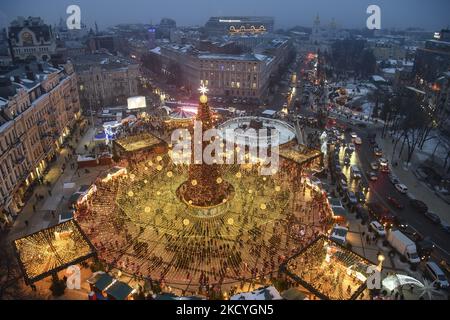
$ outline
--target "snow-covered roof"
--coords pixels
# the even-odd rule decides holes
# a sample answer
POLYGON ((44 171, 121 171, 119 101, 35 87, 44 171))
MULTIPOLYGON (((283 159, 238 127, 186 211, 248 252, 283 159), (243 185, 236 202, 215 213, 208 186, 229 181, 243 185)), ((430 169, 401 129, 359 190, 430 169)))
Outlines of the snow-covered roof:
POLYGON ((378 82, 387 82, 384 78, 378 75, 373 75, 372 78, 373 81, 378 82))
POLYGON ((230 300, 260 300, 258 301, 267 300, 283 300, 282 296, 280 294, 276 288, 272 286, 261 288, 254 290, 254 291, 241 293, 230 297, 230 300))
POLYGON ((150 52, 160 55, 161 55, 161 49, 160 47, 156 47, 156 48, 150 50, 150 52))

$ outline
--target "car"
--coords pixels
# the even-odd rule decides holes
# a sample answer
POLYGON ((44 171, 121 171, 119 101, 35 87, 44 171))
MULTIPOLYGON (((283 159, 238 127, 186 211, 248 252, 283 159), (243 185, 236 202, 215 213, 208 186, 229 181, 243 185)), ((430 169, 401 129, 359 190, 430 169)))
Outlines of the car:
POLYGON ((357 219, 361 219, 361 221, 363 225, 367 223, 369 221, 370 217, 368 212, 364 207, 363 205, 359 204, 355 206, 356 216, 357 219))
POLYGON ((388 160, 386 158, 382 158, 382 157, 378 159, 378 161, 381 167, 386 166, 389 164, 388 160))
POLYGON ((437 287, 443 289, 448 289, 449 287, 449 283, 447 278, 442 270, 435 261, 430 261, 426 263, 425 268, 425 275, 436 284, 437 287))
POLYGON ((419 239, 415 241, 416 244, 417 252, 422 261, 424 261, 428 260, 431 256, 435 248, 435 245, 429 236, 428 238, 419 239))
POLYGON ((410 205, 418 212, 424 214, 427 212, 428 212, 428 206, 422 201, 416 199, 412 199, 411 201, 410 199, 410 205))
POLYGON ((377 156, 381 157, 383 154, 382 155, 382 150, 379 148, 375 147, 373 150, 376 157, 377 156))
POLYGON ((367 174, 370 181, 376 181, 378 180, 378 176, 376 172, 372 171, 369 171, 368 174, 367 174))
POLYGON ((373 231, 379 236, 382 237, 386 236, 386 231, 382 224, 381 224, 377 221, 373 221, 369 224, 369 228, 373 231))
POLYGON ((441 220, 439 216, 435 213, 430 211, 428 211, 424 213, 426 217, 434 223, 436 224, 440 224, 441 220))
POLYGON ((408 188, 403 184, 395 184, 395 188, 398 189, 396 190, 403 194, 406 194, 408 192, 408 188))
POLYGON ((394 219, 394 224, 398 229, 402 230, 406 230, 409 226, 408 222, 403 218, 397 215, 396 215, 394 219))
POLYGON ((346 199, 348 203, 348 204, 352 206, 358 204, 358 200, 354 192, 352 191, 347 191, 346 195, 346 199))
POLYGON ((352 152, 356 151, 355 150, 355 145, 353 143, 349 143, 347 148, 352 152))
POLYGON ((350 171, 350 175, 352 179, 361 179, 362 177, 361 171, 359 170, 358 166, 354 165, 352 167, 351 165, 350 171))
POLYGON ((391 183, 395 185, 395 184, 399 184, 400 182, 397 176, 396 176, 392 173, 390 174, 388 175, 390 176, 388 176, 391 183))
POLYGON ((387 201, 394 207, 397 209, 404 209, 404 205, 399 202, 396 198, 392 197, 388 196, 390 197, 387 197, 387 201))
POLYGON ((345 156, 344 160, 344 164, 345 166, 349 166, 350 164, 350 157, 346 156, 345 156))
POLYGON ((366 198, 365 194, 361 191, 357 191, 356 193, 355 191, 355 195, 359 203, 365 204, 364 203, 366 202, 366 198))
POLYGON ((361 145, 362 143, 362 139, 360 137, 356 137, 355 139, 354 137, 354 143, 357 145, 361 145))
POLYGON ((372 170, 377 171, 379 169, 379 165, 378 162, 371 162, 370 166, 372 170))
POLYGON ((358 137, 356 133, 355 132, 351 132, 350 136, 352 136, 350 137, 354 139, 358 137))
POLYGON ((442 231, 443 229, 446 233, 450 233, 450 225, 444 221, 441 220, 441 225, 442 231))
POLYGON ((347 239, 346 239, 348 231, 348 228, 337 225, 335 225, 331 232, 330 236, 330 240, 331 239, 341 244, 341 245, 345 245, 347 239))
POLYGON ((368 211, 372 218, 376 219, 386 227, 394 226, 395 222, 395 216, 389 210, 379 203, 377 202, 372 202, 367 204, 368 211))

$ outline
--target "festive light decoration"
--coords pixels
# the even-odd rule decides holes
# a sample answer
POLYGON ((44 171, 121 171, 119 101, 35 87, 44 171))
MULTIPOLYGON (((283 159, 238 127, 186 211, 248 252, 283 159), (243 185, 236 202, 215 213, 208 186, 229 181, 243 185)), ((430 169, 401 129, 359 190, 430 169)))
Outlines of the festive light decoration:
POLYGON ((366 273, 368 268, 372 263, 366 259, 358 255, 335 242, 326 238, 322 235, 296 255, 288 260, 282 268, 291 278, 306 288, 312 293, 321 299, 330 300, 342 300, 369 299, 369 294, 365 285, 367 277, 366 273))
POLYGON ((63 270, 69 266, 79 263, 94 256, 96 252, 94 248, 78 225, 74 220, 70 220, 61 224, 42 230, 14 241, 13 245, 21 267, 26 284, 30 284, 63 270))

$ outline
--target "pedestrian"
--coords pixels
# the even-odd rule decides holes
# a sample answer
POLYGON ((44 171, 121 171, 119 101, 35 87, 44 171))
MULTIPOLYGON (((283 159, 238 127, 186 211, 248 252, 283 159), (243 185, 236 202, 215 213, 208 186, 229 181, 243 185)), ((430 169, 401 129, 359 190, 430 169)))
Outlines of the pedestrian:
POLYGON ((50 189, 48 189, 48 195, 51 196, 52 196, 52 193, 50 189))
POLYGON ((36 206, 34 203, 32 207, 33 207, 33 212, 36 212, 36 206))
POLYGON ((27 226, 28 228, 29 224, 28 220, 26 220, 24 221, 26 228, 27 226))

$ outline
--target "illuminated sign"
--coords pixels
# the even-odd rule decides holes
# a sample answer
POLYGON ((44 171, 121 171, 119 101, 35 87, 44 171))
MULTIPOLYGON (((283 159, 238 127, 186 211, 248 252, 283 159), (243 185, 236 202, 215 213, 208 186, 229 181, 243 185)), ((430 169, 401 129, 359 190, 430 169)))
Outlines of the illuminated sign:
POLYGON ((219 22, 224 23, 239 23, 242 21, 240 20, 226 20, 220 19, 219 22))
POLYGON ((129 111, 130 110, 137 109, 146 108, 146 101, 144 96, 139 96, 135 97, 131 97, 127 99, 127 103, 129 111))
POLYGON ((241 26, 238 28, 234 26, 230 26, 229 31, 230 29, 230 33, 254 33, 265 32, 266 30, 265 26, 262 25, 258 28, 257 28, 253 25, 248 28, 244 27, 246 26, 241 26))

